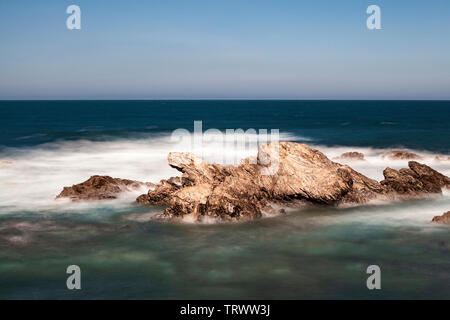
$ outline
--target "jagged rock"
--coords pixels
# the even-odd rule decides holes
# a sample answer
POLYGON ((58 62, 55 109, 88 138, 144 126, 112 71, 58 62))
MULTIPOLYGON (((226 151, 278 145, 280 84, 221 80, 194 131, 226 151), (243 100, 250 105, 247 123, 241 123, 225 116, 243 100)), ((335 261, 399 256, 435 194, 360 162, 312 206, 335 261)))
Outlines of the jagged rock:
POLYGON ((63 191, 56 198, 69 198, 73 201, 88 200, 96 200, 115 199, 119 193, 138 189, 144 187, 150 187, 154 186, 153 184, 140 182, 132 180, 113 178, 109 176, 96 176, 91 177, 85 182, 69 187, 64 187, 63 191))
MULTIPOLYGON (((297 201, 318 204, 337 205, 341 203, 362 203, 385 193, 385 188, 376 181, 368 178, 348 167, 331 161, 321 152, 303 144, 287 142, 281 142, 276 149, 274 144, 266 145, 260 145, 258 151, 258 162, 254 163, 248 159, 244 161, 238 166, 223 166, 216 164, 210 164, 190 153, 170 153, 168 157, 169 165, 183 173, 180 186, 173 192, 163 194, 162 197, 168 206, 158 218, 165 219, 191 218, 194 222, 210 217, 231 221, 258 218, 265 212, 273 212, 272 204, 279 203, 291 203, 297 201), (267 163, 276 150, 278 154, 273 163, 267 163), (275 166, 277 170, 267 175, 262 173, 267 173, 275 166)), ((154 190, 150 190, 149 195, 154 199, 158 193, 158 188, 162 188, 164 180, 154 190)))
POLYGON ((364 161, 364 154, 359 152, 347 152, 340 155, 340 156, 335 159, 337 160, 351 160, 364 161))
POLYGON ((411 170, 415 172, 419 177, 419 179, 426 183, 437 185, 440 187, 450 187, 450 178, 427 166, 419 163, 415 161, 410 161, 408 164, 411 170))
POLYGON ((176 191, 180 188, 181 184, 181 179, 178 177, 173 177, 167 180, 161 180, 155 187, 150 189, 147 194, 144 194, 138 197, 136 200, 139 204, 163 206, 168 205, 169 199, 173 194, 176 191))
MULTIPOLYGON (((383 192, 384 189, 377 182, 362 175, 347 166, 336 163, 330 160, 321 152, 303 144, 291 143, 280 143, 279 150, 279 167, 278 171, 275 175, 261 176, 261 184, 266 190, 270 190, 271 196, 277 199, 296 198, 301 198, 315 203, 328 204, 335 204, 343 199, 347 194, 351 198, 350 194, 363 193, 365 192, 369 194, 383 192)), ((262 145, 258 153, 262 153, 270 149, 262 145)))
POLYGON ((216 164, 210 164, 190 153, 169 153, 168 164, 182 173, 181 177, 162 181, 145 195, 139 197, 137 202, 167 206, 163 213, 154 216, 159 219, 167 220, 188 219, 192 221, 200 221, 212 218, 228 221, 245 220, 261 217, 263 213, 273 213, 275 207, 305 204, 338 205, 365 203, 373 199, 401 199, 420 196, 424 194, 441 192, 441 187, 450 187, 450 179, 429 167, 414 161, 409 161, 409 169, 395 170, 388 168, 384 171, 385 179, 380 183, 361 174, 350 167, 331 161, 322 153, 304 144, 282 142, 278 144, 259 145, 257 160, 249 158, 242 161, 239 166, 223 166, 216 164))
POLYGON ((341 202, 350 204, 353 203, 366 203, 374 199, 382 199, 384 200, 388 198, 387 192, 386 188, 377 181, 369 178, 356 171, 348 166, 342 166, 344 170, 348 170, 350 174, 353 181, 352 190, 344 196, 341 202))
POLYGON ((432 219, 432 223, 433 222, 441 224, 449 224, 450 226, 450 211, 449 211, 440 216, 436 216, 432 219))
POLYGON ((404 150, 392 150, 394 151, 387 152, 382 155, 383 160, 384 159, 393 160, 419 160, 423 159, 422 157, 414 153, 404 150))
POLYGON ((382 172, 386 180, 381 181, 381 184, 387 188, 388 192, 395 192, 401 195, 417 195, 429 193, 442 193, 442 187, 450 187, 450 179, 433 169, 423 164, 413 161, 408 162, 409 169, 402 169, 398 170, 387 168, 382 172))

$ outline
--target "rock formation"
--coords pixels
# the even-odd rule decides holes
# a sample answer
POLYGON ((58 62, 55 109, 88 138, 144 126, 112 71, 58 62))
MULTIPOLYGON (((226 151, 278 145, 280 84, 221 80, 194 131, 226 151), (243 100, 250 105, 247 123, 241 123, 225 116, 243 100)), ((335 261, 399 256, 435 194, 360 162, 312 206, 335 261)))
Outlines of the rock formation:
POLYGON ((422 157, 414 153, 404 150, 392 150, 394 151, 387 152, 382 155, 383 160, 384 159, 393 160, 419 160, 423 159, 422 157))
POLYGON ((217 164, 210 164, 190 153, 173 152, 168 155, 168 164, 182 173, 181 177, 175 177, 161 181, 156 185, 129 180, 98 176, 94 176, 80 184, 65 188, 57 198, 68 197, 74 200, 114 199, 119 192, 128 191, 146 186, 150 188, 147 194, 137 197, 138 204, 162 206, 166 207, 163 213, 156 215, 156 218, 169 220, 188 219, 192 221, 215 219, 226 221, 248 220, 260 217, 265 214, 282 213, 284 207, 305 204, 338 206, 342 205, 363 204, 375 199, 389 200, 396 199, 404 199, 442 192, 442 188, 450 186, 450 179, 429 167, 414 161, 409 162, 409 168, 397 170, 387 168, 383 171, 385 179, 380 183, 361 174, 348 166, 331 161, 322 153, 304 144, 287 142, 258 145, 258 157, 244 159, 239 166, 224 166, 217 164))
POLYGON ((117 198, 117 195, 122 192, 135 190, 144 187, 151 187, 153 184, 124 179, 114 178, 107 176, 96 176, 91 177, 85 182, 69 187, 64 187, 62 192, 56 198, 69 198, 73 201, 88 200, 96 200, 113 199, 117 198))
POLYGON ((168 157, 169 165, 182 173, 181 179, 163 180, 153 189, 138 198, 139 203, 162 205, 167 206, 163 214, 158 215, 157 218, 170 220, 188 218, 194 221, 210 218, 231 221, 251 219, 260 217, 265 213, 274 213, 275 208, 294 203, 301 203, 325 205, 360 204, 375 199, 401 199, 421 196, 431 193, 440 193, 442 187, 450 187, 450 179, 427 166, 413 161, 409 162, 409 169, 395 170, 388 168, 384 171, 385 179, 380 183, 357 172, 348 166, 333 162, 322 153, 304 144, 282 142, 277 146, 278 157, 271 157, 275 149, 270 145, 259 145, 257 162, 246 159, 238 166, 223 166, 216 164, 210 164, 190 153, 170 153, 168 157), (274 164, 262 160, 276 158, 277 169, 273 174, 263 175, 263 171, 274 164))
POLYGON ((450 161, 450 157, 442 155, 437 155, 436 157, 435 155, 434 161, 441 162, 450 161))
POLYGON ((440 216, 436 216, 432 219, 432 223, 433 222, 441 224, 449 224, 450 226, 450 211, 449 211, 440 216))
POLYGON ((181 179, 178 177, 173 177, 167 180, 161 180, 159 184, 150 189, 147 194, 139 196, 136 200, 139 204, 150 205, 163 206, 168 205, 169 199, 173 194, 176 191, 180 188, 181 184, 181 179))
POLYGON ((411 161, 408 163, 409 169, 405 169, 395 170, 387 167, 383 172, 385 180, 381 181, 381 184, 386 187, 388 192, 394 192, 401 195, 406 195, 415 196, 428 193, 441 193, 443 187, 450 187, 450 179, 433 169, 423 164, 421 164, 415 161, 411 161))
POLYGON ((364 154, 359 152, 347 152, 340 155, 340 156, 335 159, 337 160, 351 160, 364 161, 364 154))
POLYGON ((179 184, 170 183, 166 180, 162 181, 152 190, 138 198, 138 202, 146 204, 168 205, 160 219, 173 219, 188 217, 194 220, 200 220, 209 217, 232 221, 260 217, 264 212, 274 212, 274 205, 298 202, 327 205, 337 205, 343 203, 364 203, 385 193, 385 188, 376 181, 368 178, 349 167, 331 161, 322 153, 303 144, 283 142, 278 145, 277 170, 270 176, 261 173, 274 163, 262 164, 260 159, 270 159, 273 151, 272 145, 260 145, 258 152, 258 163, 252 163, 248 158, 238 166, 223 166, 216 164, 210 164, 190 153, 170 153, 168 157, 169 165, 183 173, 179 184))

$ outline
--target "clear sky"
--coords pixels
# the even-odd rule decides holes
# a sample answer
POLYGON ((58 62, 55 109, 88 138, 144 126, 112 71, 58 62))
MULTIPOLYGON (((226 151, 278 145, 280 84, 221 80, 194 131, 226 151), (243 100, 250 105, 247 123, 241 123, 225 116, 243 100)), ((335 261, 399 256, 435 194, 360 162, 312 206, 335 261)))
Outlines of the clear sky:
POLYGON ((200 98, 289 99, 450 99, 450 0, 444 0, 171 0, 0 0, 0 99, 196 99, 200 98), (372 4, 380 5, 382 14, 382 30, 369 31, 366 26, 366 8, 372 4), (66 8, 72 4, 80 5, 82 13, 82 29, 69 31, 66 27, 66 8))

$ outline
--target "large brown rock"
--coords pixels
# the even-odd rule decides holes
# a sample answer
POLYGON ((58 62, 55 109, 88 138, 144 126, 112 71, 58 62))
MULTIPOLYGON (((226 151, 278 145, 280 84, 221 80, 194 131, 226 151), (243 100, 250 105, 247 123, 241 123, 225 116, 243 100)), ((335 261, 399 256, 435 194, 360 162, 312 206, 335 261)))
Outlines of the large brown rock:
MULTIPOLYGON (((163 201, 168 206, 159 218, 166 219, 189 218, 196 222, 209 217, 232 221, 261 217, 264 212, 273 212, 272 204, 283 203, 290 203, 298 201, 315 204, 336 205, 343 203, 363 203, 385 193, 385 188, 376 181, 368 178, 348 167, 331 161, 321 152, 303 144, 285 142, 281 142, 276 149, 274 144, 268 145, 260 145, 258 152, 258 161, 254 164, 248 158, 238 166, 223 166, 216 164, 210 164, 190 153, 170 153, 168 157, 169 165, 183 173, 181 177, 181 185, 162 195, 163 201), (272 159, 274 163, 266 163, 268 159, 272 159), (275 151, 279 152, 277 157, 273 156, 275 151), (271 167, 277 169, 270 172, 271 167)), ((150 190, 147 198, 156 199, 157 190, 163 190, 166 183, 164 179, 154 190, 150 190)))
MULTIPOLYGON (((384 188, 376 181, 368 178, 349 167, 329 160, 323 153, 304 144, 282 142, 279 146, 279 169, 275 175, 260 176, 260 184, 264 189, 269 190, 271 196, 275 198, 287 199, 299 198, 307 200, 314 203, 327 204, 335 204, 342 201, 351 202, 352 197, 355 202, 365 202, 368 198, 372 198, 377 194, 384 192, 384 188), (362 198, 362 194, 367 195, 362 198)), ((269 157, 271 148, 262 145, 259 150, 259 156, 269 157), (269 156, 264 155, 268 150, 269 156)))
POLYGON ((91 177, 85 182, 69 187, 64 187, 62 192, 56 198, 69 198, 73 201, 88 200, 96 200, 115 199, 119 193, 138 189, 144 187, 150 187, 154 184, 140 182, 132 180, 115 178, 108 176, 100 176, 96 175, 91 177))
POLYGON ((392 150, 394 151, 387 152, 382 155, 382 158, 390 160, 419 160, 423 159, 421 156, 411 152, 404 150, 392 150))
POLYGON ((388 168, 384 171, 385 179, 380 183, 361 174, 348 166, 333 162, 322 153, 304 144, 282 142, 278 144, 260 145, 258 151, 257 162, 250 158, 246 159, 238 166, 223 166, 216 164, 210 164, 190 153, 169 153, 168 164, 182 173, 182 177, 163 180, 153 189, 137 200, 142 203, 168 206, 157 218, 170 220, 186 218, 196 222, 209 218, 231 221, 251 219, 260 217, 265 213, 273 213, 277 207, 293 204, 304 203, 326 205, 359 204, 375 199, 401 199, 421 196, 430 193, 440 193, 442 187, 450 186, 450 179, 425 165, 413 161, 409 162, 409 169, 395 170, 388 168))
POLYGON ((387 168, 382 172, 386 180, 381 181, 381 184, 386 187, 388 192, 394 192, 401 195, 405 195, 414 196, 431 193, 441 193, 443 187, 450 187, 450 178, 423 164, 413 161, 408 162, 409 169, 402 169, 398 170, 387 168))
POLYGON ((450 211, 449 211, 440 216, 436 216, 432 219, 432 223, 433 222, 441 224, 449 224, 450 226, 450 211))

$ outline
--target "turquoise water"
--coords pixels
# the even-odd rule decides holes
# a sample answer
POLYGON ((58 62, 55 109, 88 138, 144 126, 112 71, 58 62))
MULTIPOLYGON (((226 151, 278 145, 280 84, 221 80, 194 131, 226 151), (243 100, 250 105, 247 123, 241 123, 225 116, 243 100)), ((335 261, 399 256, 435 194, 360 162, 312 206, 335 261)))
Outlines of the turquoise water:
MULTIPOLYGON (((450 163, 434 161, 434 154, 449 154, 449 136, 450 104, 446 102, 274 102, 215 101, 189 102, 161 101, 156 102, 0 102, 0 164, 0 250, 0 299, 82 299, 260 299, 393 299, 450 299, 450 228, 430 224, 432 217, 450 210, 450 194, 446 191, 442 197, 399 203, 377 203, 362 207, 346 208, 307 208, 291 210, 285 215, 237 224, 214 224, 202 225, 152 222, 145 218, 163 209, 137 207, 132 201, 145 189, 125 195, 111 202, 72 203, 53 200, 63 186, 81 182, 94 173, 155 182, 178 173, 166 165, 167 152, 187 147, 170 141, 167 134, 178 127, 193 130, 193 120, 203 120, 204 128, 268 128, 279 128, 287 139, 311 144, 332 158, 345 151, 363 151, 367 162, 349 164, 359 171, 379 180, 384 167, 405 167, 406 161, 382 161, 380 154, 395 147, 407 147, 426 156, 424 161, 449 176, 450 163), (82 291, 71 291, 66 288, 66 268, 74 263, 82 269, 82 291), (382 290, 370 292, 366 286, 366 267, 375 264, 381 267, 382 290)), ((213 143, 205 145, 206 156, 215 157, 221 148, 213 143)))

